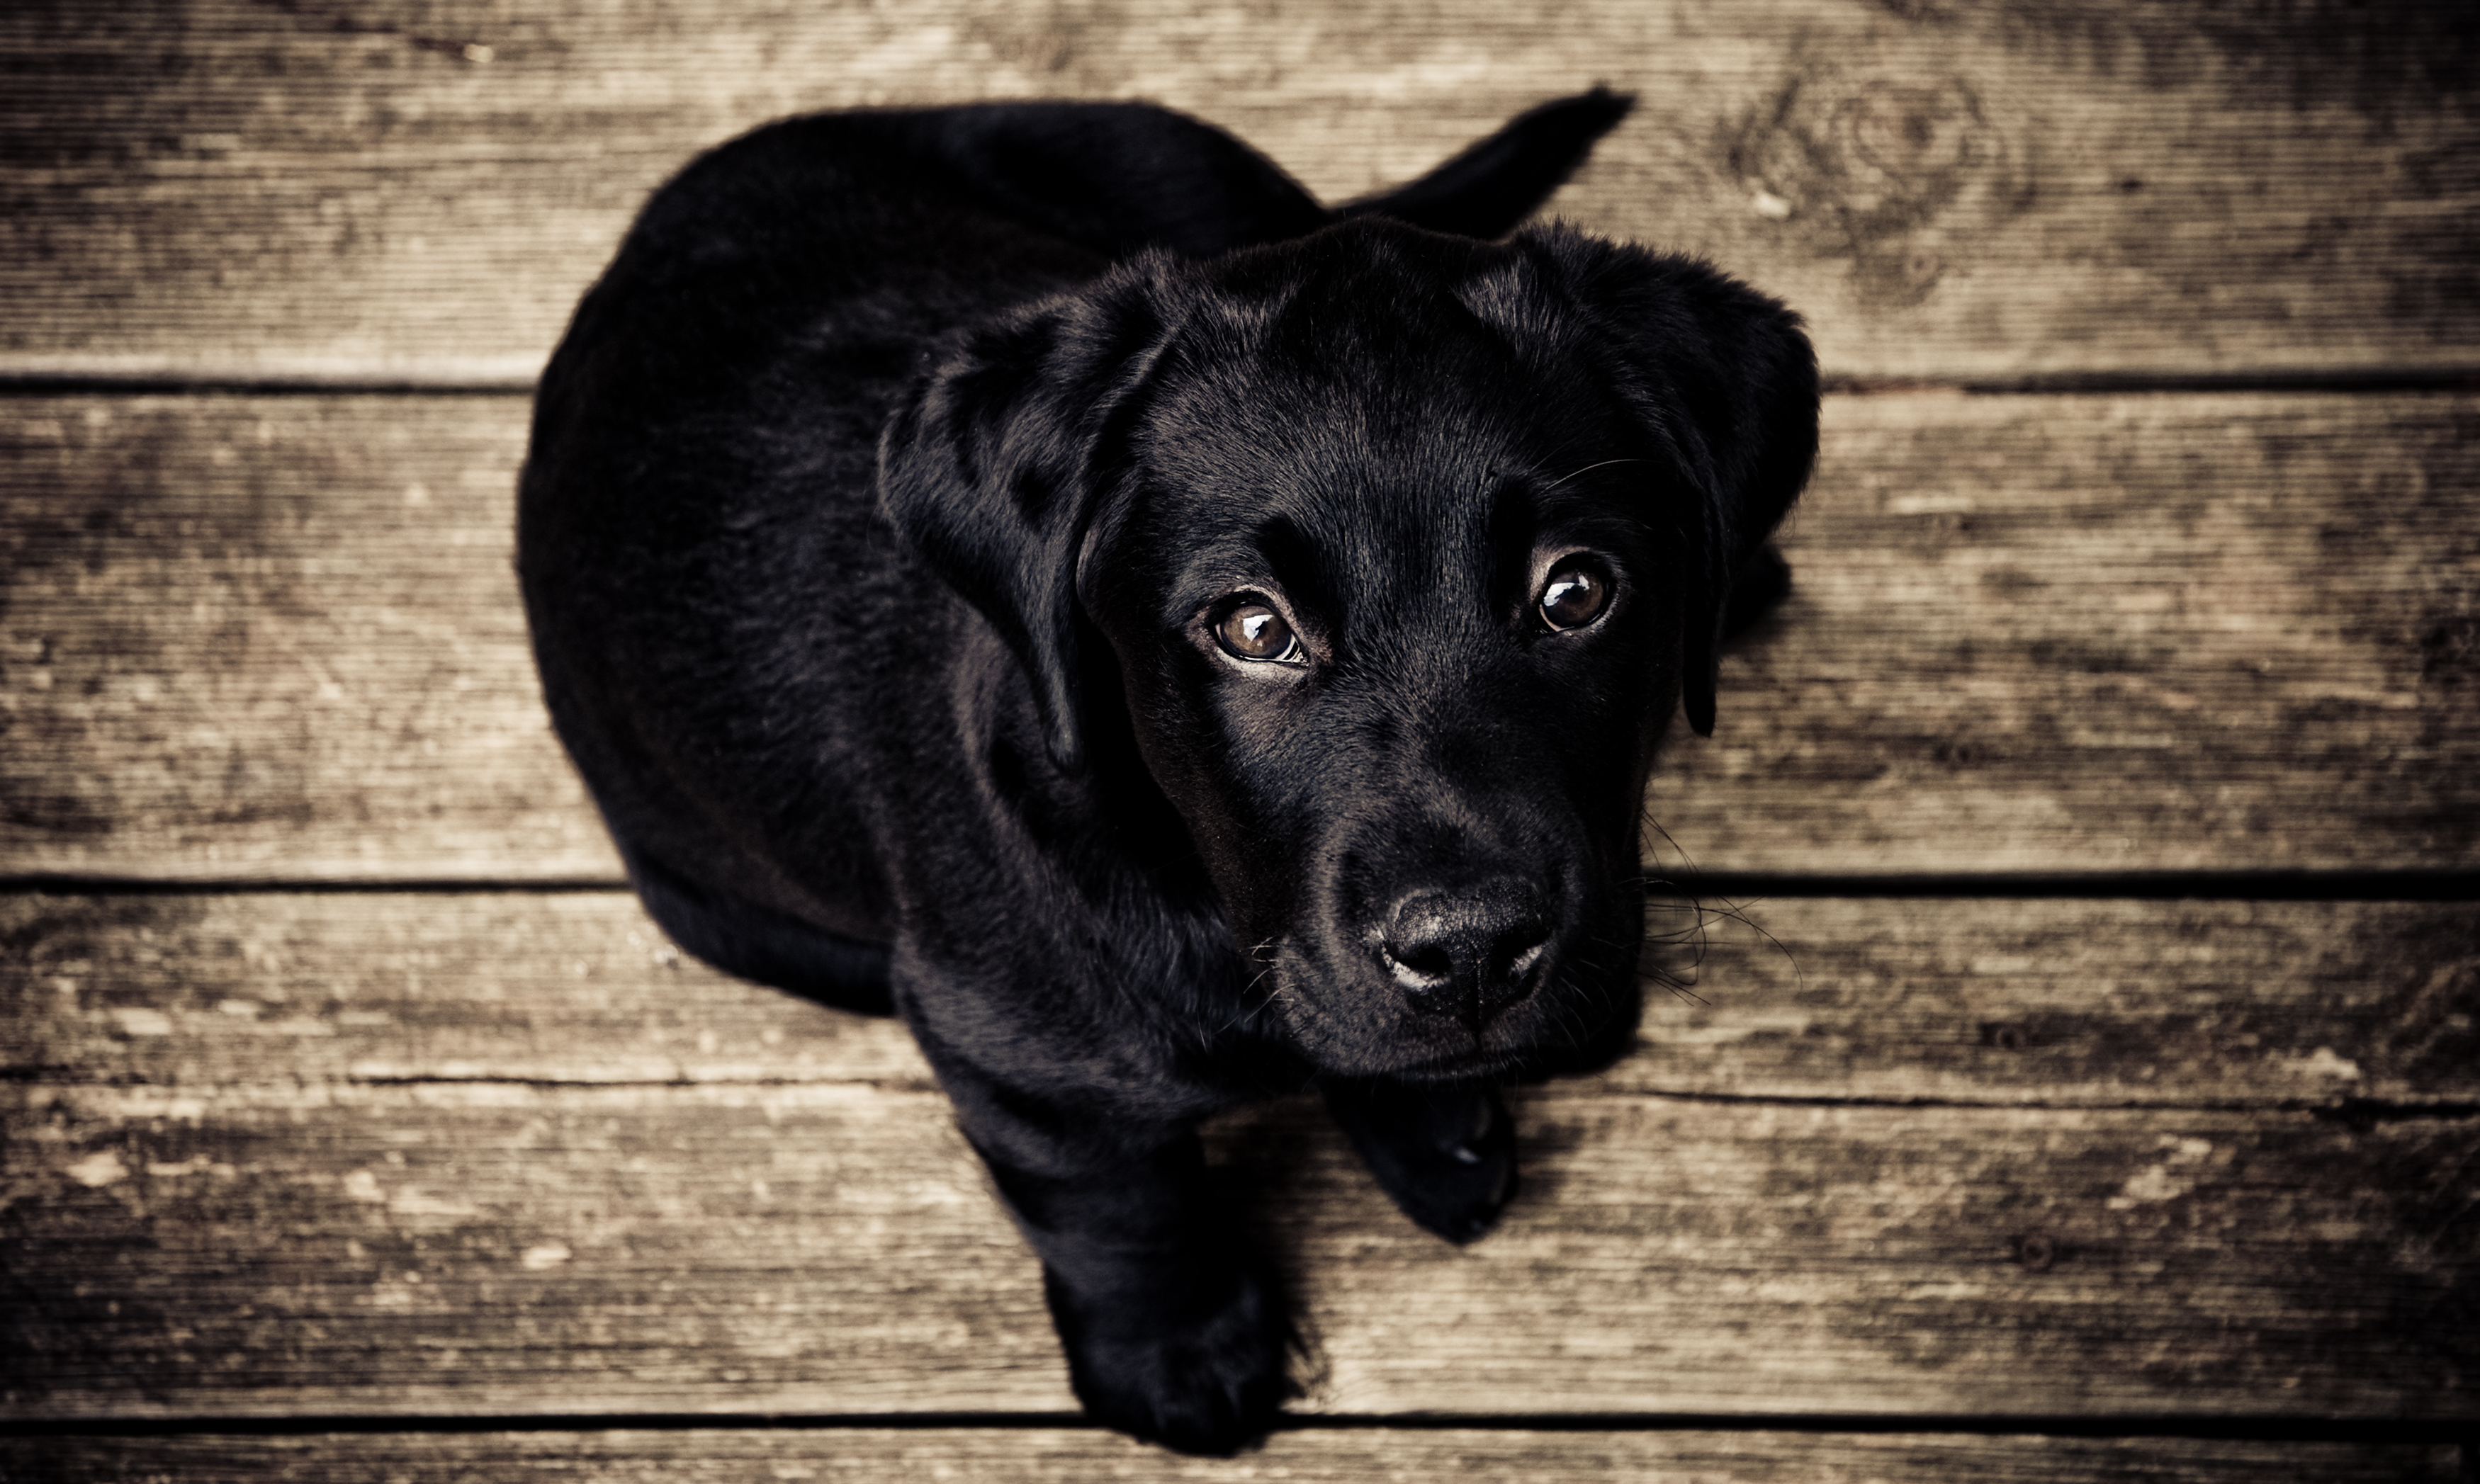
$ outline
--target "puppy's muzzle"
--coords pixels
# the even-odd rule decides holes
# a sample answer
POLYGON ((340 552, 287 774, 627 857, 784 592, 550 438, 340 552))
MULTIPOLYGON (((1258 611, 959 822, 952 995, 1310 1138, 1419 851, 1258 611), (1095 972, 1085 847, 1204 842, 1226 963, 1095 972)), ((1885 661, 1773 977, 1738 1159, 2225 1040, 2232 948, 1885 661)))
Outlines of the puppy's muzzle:
POLYGON ((1478 1036, 1489 1021, 1534 993, 1556 928, 1538 886, 1518 878, 1502 876, 1454 889, 1419 889, 1400 897, 1385 915, 1378 947, 1384 966, 1412 1008, 1422 1013, 1453 1019, 1478 1036))

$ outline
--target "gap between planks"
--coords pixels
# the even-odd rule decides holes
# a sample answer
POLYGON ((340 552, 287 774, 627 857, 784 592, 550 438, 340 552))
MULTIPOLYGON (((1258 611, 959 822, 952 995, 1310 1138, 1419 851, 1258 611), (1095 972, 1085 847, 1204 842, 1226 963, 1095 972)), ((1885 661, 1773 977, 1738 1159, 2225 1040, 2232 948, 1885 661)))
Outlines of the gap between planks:
MULTIPOLYGON (((2164 369, 2045 373, 2009 377, 1937 375, 1884 377, 1828 373, 1821 379, 1824 395, 1860 397, 1951 394, 1976 397, 2197 395, 2386 395, 2480 391, 2480 367, 2384 368, 2335 366, 2268 371, 2193 371, 2164 369)), ((492 379, 253 376, 204 372, 183 374, 0 373, 0 397, 531 397, 537 389, 534 377, 492 379)))
MULTIPOLYGON (((2480 900, 2480 871, 2403 870, 2195 871, 1800 875, 1728 871, 1677 875, 1659 883, 1687 900, 1729 904, 1747 898, 1950 899, 2334 902, 2455 902, 2480 900)), ((561 878, 165 878, 76 873, 0 874, 0 893, 126 895, 249 895, 358 894, 447 895, 493 892, 542 894, 627 893, 631 885, 620 875, 561 878)))
MULTIPOLYGON (((694 1422, 677 1431, 583 1422, 578 1431, 522 1433, 487 1427, 237 1436, 68 1434, 39 1463, 47 1480, 118 1480, 164 1469, 192 1482, 281 1475, 301 1481, 386 1476, 404 1480, 460 1479, 519 1471, 529 1479, 831 1478, 870 1480, 960 1474, 990 1481, 1283 1479, 1291 1484, 1364 1484, 1473 1476, 1541 1481, 1692 1478, 1700 1484, 1829 1484, 1847 1480, 2045 1484, 2143 1479, 2149 1484, 2230 1484, 2274 1476, 2299 1484, 2447 1484, 2468 1477, 2460 1461, 2470 1446, 2414 1427, 2377 1438, 2302 1439, 2280 1425, 2263 1438, 2098 1437, 2073 1430, 2015 1435, 1908 1429, 1815 1433, 1693 1427, 1612 1430, 1496 1427, 1485 1421, 1373 1419, 1367 1424, 1281 1427, 1260 1449, 1232 1460, 1184 1459, 1047 1415, 1023 1425, 874 1425, 844 1430, 807 1423, 694 1422)), ((32 1455, 32 1446, 0 1440, 0 1466, 32 1455)))

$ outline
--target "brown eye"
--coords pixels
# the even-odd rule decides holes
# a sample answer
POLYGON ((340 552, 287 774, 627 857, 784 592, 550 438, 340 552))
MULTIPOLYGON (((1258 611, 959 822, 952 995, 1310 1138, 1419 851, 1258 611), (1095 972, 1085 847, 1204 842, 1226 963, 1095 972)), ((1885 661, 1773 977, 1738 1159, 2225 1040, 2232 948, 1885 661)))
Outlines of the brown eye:
POLYGON ((1226 615, 1216 627, 1215 635, 1220 648, 1236 658, 1253 661, 1274 661, 1295 657, 1298 646, 1292 630, 1279 612, 1263 602, 1245 602, 1226 615))
POLYGON ((1539 597, 1538 605, 1543 621, 1552 630, 1568 630, 1584 627, 1599 616, 1608 605, 1613 583, 1608 574, 1595 564, 1570 559, 1553 570, 1539 597))

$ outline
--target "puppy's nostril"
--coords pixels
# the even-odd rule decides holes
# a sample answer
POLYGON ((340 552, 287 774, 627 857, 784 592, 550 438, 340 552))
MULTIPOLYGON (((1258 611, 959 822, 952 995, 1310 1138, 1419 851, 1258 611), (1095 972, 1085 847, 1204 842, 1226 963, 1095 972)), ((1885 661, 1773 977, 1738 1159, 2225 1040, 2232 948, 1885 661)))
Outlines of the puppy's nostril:
POLYGON ((1390 942, 1386 950, 1397 979, 1408 982, 1408 987, 1425 987, 1445 983, 1453 977, 1455 970, 1454 958, 1446 947, 1438 945, 1398 947, 1390 942))
POLYGON ((1523 926, 1502 937, 1499 946, 1506 953, 1507 977, 1511 980, 1521 980, 1538 963, 1548 949, 1550 931, 1547 923, 1536 921, 1523 926))

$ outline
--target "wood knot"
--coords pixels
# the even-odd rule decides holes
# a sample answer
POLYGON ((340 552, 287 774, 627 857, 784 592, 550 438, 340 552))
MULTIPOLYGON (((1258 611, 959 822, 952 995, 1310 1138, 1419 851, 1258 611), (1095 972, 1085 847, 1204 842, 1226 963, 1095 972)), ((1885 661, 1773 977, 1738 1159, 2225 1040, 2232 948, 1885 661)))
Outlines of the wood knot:
POLYGON ((2008 143, 1973 88, 1963 80, 1879 75, 1851 78, 1812 60, 1790 78, 1773 102, 1747 115, 1728 142, 1730 164, 1746 186, 1752 209, 1801 239, 1820 256, 1851 258, 1856 277, 1874 296, 1914 303, 1930 294, 1948 268, 1942 251, 1948 219, 2003 218, 2028 206, 2028 187, 2014 179, 2008 143))
POLYGON ((1876 80, 1836 108, 1832 123, 1837 144, 1847 157, 1847 166, 1890 181, 1916 182, 1971 166, 1985 150, 1986 123, 1975 94, 1959 81, 1929 88, 1876 80))

